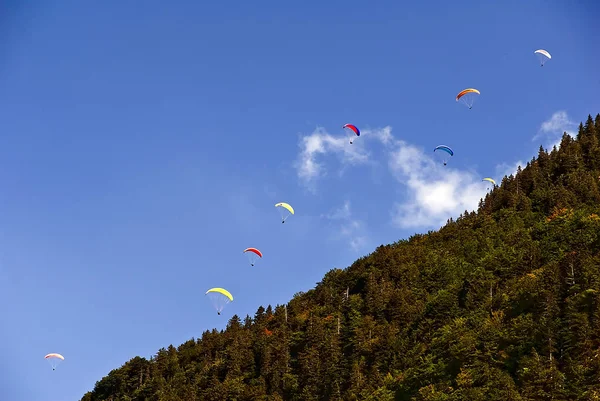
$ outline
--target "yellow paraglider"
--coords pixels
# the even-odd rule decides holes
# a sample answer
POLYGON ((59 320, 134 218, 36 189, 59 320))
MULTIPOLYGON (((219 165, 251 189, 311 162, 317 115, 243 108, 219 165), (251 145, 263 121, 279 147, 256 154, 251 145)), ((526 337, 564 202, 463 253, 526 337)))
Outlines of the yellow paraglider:
POLYGON ((289 203, 280 202, 275 205, 280 211, 282 219, 282 223, 285 223, 285 221, 289 216, 294 214, 294 210, 291 205, 287 204, 289 203), (286 213, 286 211, 288 212, 290 213, 286 213))
POLYGON ((491 178, 485 178, 481 180, 483 181, 487 181, 491 183, 495 186, 496 184, 495 180, 494 180, 491 178))
POLYGON ((219 316, 224 307, 231 302, 233 302, 233 298, 232 294, 228 291, 222 288, 210 288, 205 294, 210 298, 211 302, 217 311, 219 316))
POLYGON ((456 99, 457 102, 462 99, 462 100, 468 107, 470 110, 472 107, 475 99, 475 95, 480 95, 480 94, 479 90, 472 88, 468 88, 463 90, 457 94, 456 99))

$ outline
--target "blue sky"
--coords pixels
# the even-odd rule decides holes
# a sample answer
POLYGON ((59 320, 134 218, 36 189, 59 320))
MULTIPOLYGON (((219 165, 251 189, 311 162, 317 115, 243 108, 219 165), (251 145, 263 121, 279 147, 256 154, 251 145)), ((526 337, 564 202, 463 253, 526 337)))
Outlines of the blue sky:
POLYGON ((9 401, 77 400, 108 372, 136 355, 149 357, 161 347, 182 342, 214 327, 223 328, 231 315, 253 315, 259 305, 286 303, 296 292, 309 290, 331 267, 345 267, 380 245, 439 227, 449 217, 474 208, 487 188, 479 180, 489 176, 497 180, 537 154, 538 145, 552 146, 563 131, 575 131, 577 122, 600 111, 597 6, 592 0, 567 6, 561 1, 376 2, 309 1, 292 7, 289 2, 143 2, 106 1, 91 7, 80 1, 9 3, 0 18, 0 302, 3 306, 0 340, 5 357, 0 370, 0 394, 9 401), (236 300, 218 317, 203 293, 216 285, 232 291, 236 300), (454 100, 456 93, 470 86, 482 91, 472 111, 454 100), (431 154, 436 144, 450 145, 456 152, 445 169, 431 154), (273 204, 282 201, 294 205, 297 214, 282 225, 273 204), (350 146, 340 127, 347 122, 358 125, 364 134, 350 146), (67 359, 54 373, 42 358, 48 352, 61 352, 67 359), (264 254, 263 261, 251 268, 241 250, 257 246, 264 254), (533 52, 542 47, 554 56, 542 69, 533 52))

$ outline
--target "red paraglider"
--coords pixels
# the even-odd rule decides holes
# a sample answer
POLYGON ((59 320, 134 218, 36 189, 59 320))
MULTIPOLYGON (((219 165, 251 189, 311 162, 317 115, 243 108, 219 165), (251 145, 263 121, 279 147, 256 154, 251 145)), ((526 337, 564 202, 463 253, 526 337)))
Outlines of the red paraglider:
POLYGON ((348 129, 352 131, 352 132, 350 135, 350 144, 354 143, 353 142, 354 135, 359 136, 360 136, 360 130, 354 125, 350 124, 346 124, 342 127, 345 129, 348 129))
POLYGON ((256 248, 245 248, 244 253, 248 255, 251 265, 252 267, 256 263, 257 257, 263 258, 262 257, 262 252, 256 248))

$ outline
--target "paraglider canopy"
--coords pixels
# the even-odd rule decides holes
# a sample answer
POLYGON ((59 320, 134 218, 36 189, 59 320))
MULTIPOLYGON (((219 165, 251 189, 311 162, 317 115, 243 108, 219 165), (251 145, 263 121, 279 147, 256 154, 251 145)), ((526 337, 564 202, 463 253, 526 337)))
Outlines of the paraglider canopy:
POLYGON ((51 366, 53 371, 54 371, 60 362, 64 361, 65 358, 60 354, 56 353, 49 353, 43 358, 46 360, 50 363, 51 366))
POLYGON ((470 109, 472 108, 475 99, 475 95, 480 95, 480 91, 474 88, 467 88, 458 93, 456 97, 456 101, 462 100, 465 105, 470 109))
POLYGON ((494 180, 491 178, 483 178, 482 181, 487 181, 491 183, 495 186, 496 184, 495 180, 494 180))
POLYGON ((258 258, 262 258, 262 252, 256 248, 245 248, 244 253, 249 256, 248 257, 252 266, 255 264, 258 258))
POLYGON ((280 212, 282 219, 282 223, 286 222, 285 221, 289 216, 294 214, 294 210, 291 205, 287 203, 281 202, 274 205, 277 207, 280 212))
POLYGON ((447 165, 448 158, 448 154, 449 156, 453 156, 454 154, 453 150, 449 147, 445 145, 439 145, 434 149, 434 153, 438 151, 440 151, 441 152, 437 154, 440 154, 442 158, 444 166, 445 165, 447 165))
POLYGON ((349 132, 350 140, 350 144, 354 144, 353 143, 354 136, 360 136, 360 131, 355 125, 351 124, 344 124, 342 128, 350 130, 349 132))
POLYGON ((211 302, 217 311, 218 315, 220 315, 222 310, 228 303, 233 302, 233 298, 232 294, 228 291, 222 288, 210 288, 205 294, 211 301, 211 302))
POLYGON ((544 63, 552 58, 549 52, 543 49, 539 49, 535 51, 534 54, 538 55, 542 68, 544 64, 544 63))

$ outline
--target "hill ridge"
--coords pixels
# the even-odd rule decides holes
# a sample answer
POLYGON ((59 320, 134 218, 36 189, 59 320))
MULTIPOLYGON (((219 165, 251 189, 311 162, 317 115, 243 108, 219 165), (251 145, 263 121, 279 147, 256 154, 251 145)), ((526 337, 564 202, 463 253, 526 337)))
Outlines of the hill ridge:
POLYGON ((253 318, 232 315, 225 330, 206 330, 200 339, 191 339, 177 347, 162 348, 149 360, 137 356, 96 383, 94 390, 85 394, 81 401, 156 400, 537 400, 545 399, 600 400, 600 175, 600 113, 580 124, 576 138, 563 134, 560 147, 547 151, 541 146, 537 156, 511 174, 482 199, 476 211, 463 213, 438 230, 382 245, 347 268, 330 270, 313 289, 297 293, 287 305, 259 307, 253 318))

